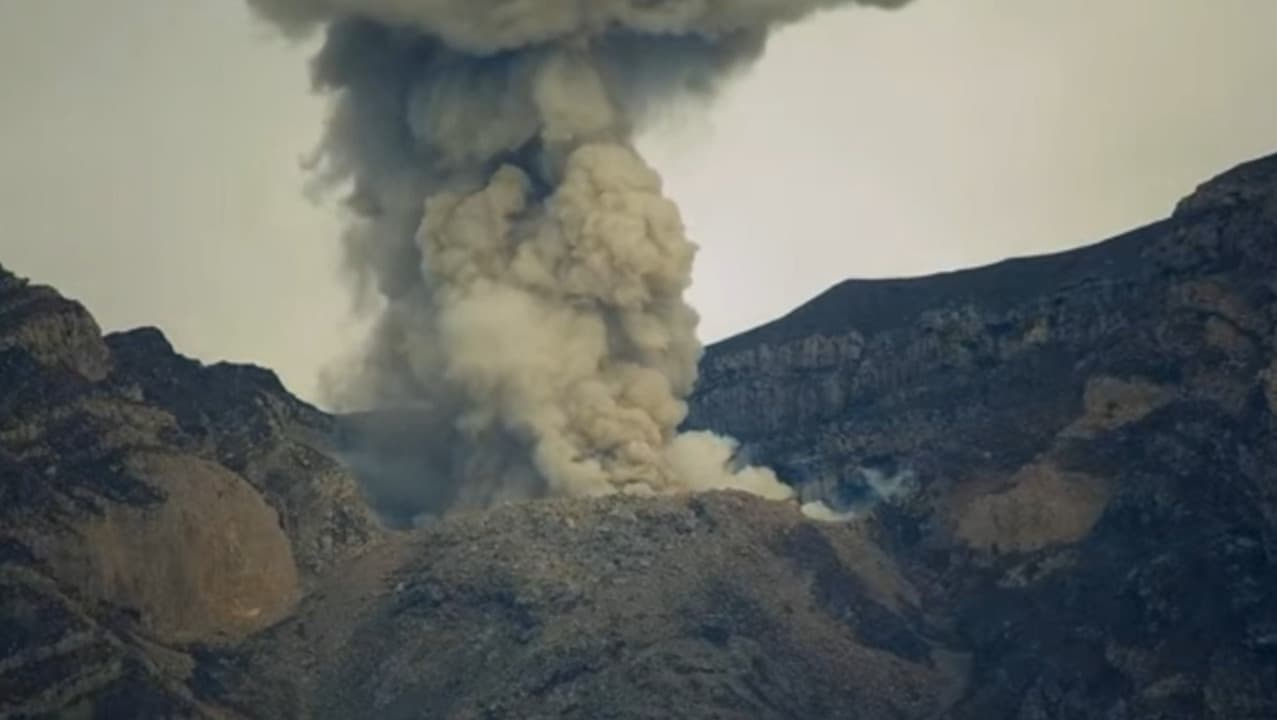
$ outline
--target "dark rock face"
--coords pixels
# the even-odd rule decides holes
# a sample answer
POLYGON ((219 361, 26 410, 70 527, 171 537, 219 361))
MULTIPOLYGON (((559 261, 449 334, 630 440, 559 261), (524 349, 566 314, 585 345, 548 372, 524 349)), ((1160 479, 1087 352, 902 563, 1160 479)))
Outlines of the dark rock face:
POLYGON ((177 355, 156 329, 103 336, 82 306, 0 270, 0 717, 323 718, 914 718, 1054 720, 1267 719, 1277 714, 1277 156, 1243 166, 1201 187, 1168 220, 1083 250, 917 280, 843 283, 785 318, 709 349, 689 423, 738 436, 750 460, 772 464, 805 495, 860 517, 849 524, 813 524, 792 506, 734 494, 546 501, 448 517, 411 534, 382 530, 346 466, 379 478, 367 491, 381 515, 406 526, 457 490, 440 486, 437 498, 410 485, 426 464, 414 438, 424 426, 410 414, 332 418, 290 396, 270 371, 238 365, 205 366, 177 355))
POLYGON ((199 715, 202 705, 184 686, 194 664, 186 649, 192 642, 225 645, 281 619, 322 571, 363 549, 381 534, 360 500, 354 480, 322 451, 327 418, 290 397, 269 372, 237 366, 205 367, 174 354, 158 331, 146 330, 105 338, 82 306, 48 288, 29 285, 0 270, 0 717, 76 713, 99 717, 199 715))
POLYGON ((361 498, 356 480, 331 454, 335 419, 290 395, 273 372, 258 367, 223 363, 207 367, 175 353, 158 330, 146 328, 107 337, 118 368, 113 378, 119 386, 140 393, 142 401, 173 416, 184 447, 241 475, 278 513, 305 582, 311 582, 345 558, 360 551, 379 536, 380 529, 361 498))
POLYGON ((773 465, 807 496, 861 511, 879 503, 868 523, 924 597, 923 608, 952 619, 955 643, 975 654, 969 691, 949 712, 954 718, 1277 718, 1277 254, 1277 161, 1276 157, 1249 163, 1203 186, 1165 221, 1084 250, 918 280, 843 283, 781 320, 711 348, 689 422, 743 439, 752 459, 773 465))
POLYGON ((52 288, 31 285, 7 272, 0 265, 0 352, 21 351, 35 362, 52 369, 71 372, 90 380, 99 380, 105 377, 111 366, 109 355, 96 322, 80 304, 63 298, 52 288))

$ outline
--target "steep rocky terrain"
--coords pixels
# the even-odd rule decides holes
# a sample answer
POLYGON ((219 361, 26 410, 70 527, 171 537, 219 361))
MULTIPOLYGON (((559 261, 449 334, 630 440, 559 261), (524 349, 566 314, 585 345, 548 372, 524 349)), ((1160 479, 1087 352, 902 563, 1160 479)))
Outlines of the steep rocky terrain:
POLYGON ((970 689, 950 714, 962 718, 1277 718, 1277 156, 1244 165, 1201 187, 1165 221, 1089 248, 1054 256, 1009 261, 989 268, 913 280, 843 283, 783 319, 711 348, 690 421, 741 437, 754 459, 771 464, 810 498, 822 498, 851 511, 874 508, 873 534, 923 596, 922 604, 951 620, 956 644, 975 653, 970 689))
POLYGON ((45 287, 31 285, 0 269, 0 716, 25 716, 57 711, 104 717, 196 712, 201 703, 187 690, 194 646, 230 644, 282 618, 327 569, 376 541, 382 532, 361 500, 354 478, 325 453, 330 419, 288 395, 273 374, 254 368, 221 365, 207 368, 174 354, 157 330, 141 330, 104 338, 86 309, 45 287))
POLYGON ((419 718, 1009 718, 1030 719, 1277 718, 1277 156, 1247 164, 1201 187, 1165 221, 1083 250, 924 279, 843 283, 779 321, 710 348, 689 423, 737 435, 751 459, 771 463, 809 499, 823 499, 852 521, 813 524, 794 507, 740 495, 547 501, 449 517, 418 531, 383 530, 368 506, 399 526, 452 490, 431 489, 425 502, 402 484, 359 487, 352 471, 391 467, 399 479, 423 464, 402 431, 416 420, 397 416, 333 418, 291 397, 268 370, 231 364, 205 366, 182 357, 152 328, 104 337, 83 307, 0 269, 0 717, 419 718))

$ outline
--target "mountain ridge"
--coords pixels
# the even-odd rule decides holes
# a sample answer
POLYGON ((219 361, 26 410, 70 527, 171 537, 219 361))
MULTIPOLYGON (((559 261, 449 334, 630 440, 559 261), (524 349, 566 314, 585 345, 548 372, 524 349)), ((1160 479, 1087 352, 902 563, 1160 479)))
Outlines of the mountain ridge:
POLYGON ((1134 260, 1140 243, 1173 225, 1238 201, 1238 195, 1245 196, 1251 184, 1265 185, 1277 169, 1277 155, 1267 155, 1241 164, 1199 185, 1194 192, 1177 203, 1170 217, 1141 225, 1087 245, 1042 254, 1012 257, 988 264, 900 278, 848 279, 837 283, 777 318, 712 344, 709 349, 711 354, 758 341, 782 341, 790 337, 769 335, 769 331, 784 325, 787 333, 819 332, 822 328, 806 319, 828 304, 836 304, 859 312, 854 317, 840 319, 862 328, 882 320, 876 312, 884 303, 875 302, 870 293, 892 293, 894 297, 920 304, 925 300, 903 294, 923 285, 935 286, 930 296, 970 293, 973 288, 983 295, 994 295, 1007 289, 991 285, 988 279, 1022 267, 1045 266, 1068 271, 1095 262, 1098 255, 1108 262, 1134 260))

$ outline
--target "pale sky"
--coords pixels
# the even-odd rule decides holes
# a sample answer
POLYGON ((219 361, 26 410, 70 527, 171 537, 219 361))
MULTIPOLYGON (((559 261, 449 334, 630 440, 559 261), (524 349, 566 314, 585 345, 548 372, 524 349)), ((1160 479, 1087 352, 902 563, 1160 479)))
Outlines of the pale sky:
MULTIPOLYGON (((641 140, 644 151, 663 173, 701 251, 692 300, 704 317, 701 337, 710 341, 776 317, 841 279, 924 274, 1086 244, 1158 218, 1201 180, 1245 160, 1277 150, 1277 2, 1270 0, 920 0, 900 13, 846 11, 827 14, 778 35, 764 61, 709 108, 681 108, 641 140)), ((0 234, 0 263, 84 301, 108 330, 158 324, 181 351, 207 361, 227 359, 270 365, 296 391, 313 398, 318 370, 357 341, 339 274, 336 213, 303 198, 301 160, 318 138, 325 105, 308 94, 305 47, 290 47, 252 19, 239 0, 0 0, 0 206, 6 226, 0 234)))

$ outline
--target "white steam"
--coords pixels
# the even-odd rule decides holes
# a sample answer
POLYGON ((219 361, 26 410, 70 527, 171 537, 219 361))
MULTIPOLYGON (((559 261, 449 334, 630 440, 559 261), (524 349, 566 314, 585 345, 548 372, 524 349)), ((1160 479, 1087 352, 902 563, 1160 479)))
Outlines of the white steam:
MULTIPOLYGON (((420 442, 453 492, 446 504, 479 505, 525 497, 737 488, 780 500, 793 493, 769 471, 736 464, 733 443, 706 433, 679 435, 700 354, 695 313, 684 301, 695 252, 673 203, 663 196, 660 178, 634 150, 631 135, 647 107, 684 92, 708 92, 726 72, 757 57, 770 27, 840 3, 832 0, 248 0, 288 33, 323 25, 328 38, 313 67, 317 87, 334 95, 335 105, 318 166, 325 182, 350 186, 354 220, 346 238, 348 261, 365 292, 375 291, 383 310, 367 353, 335 389, 352 405, 407 408, 433 418, 420 442)), ((861 0, 856 4, 894 7, 902 0, 861 0)))

